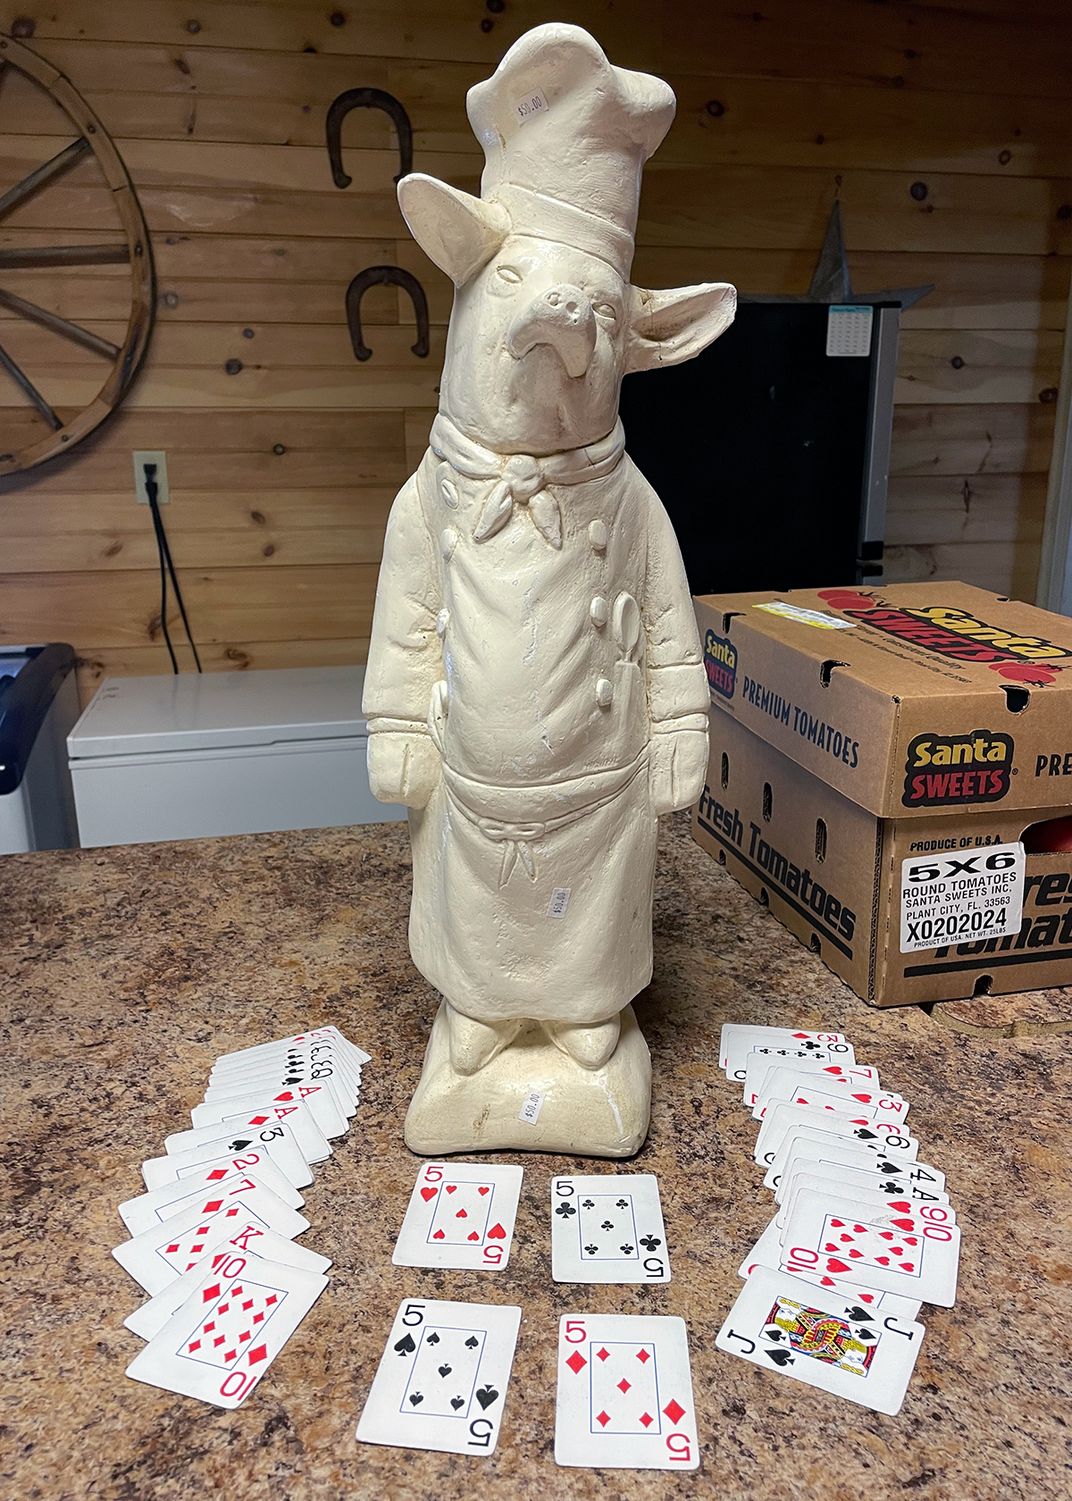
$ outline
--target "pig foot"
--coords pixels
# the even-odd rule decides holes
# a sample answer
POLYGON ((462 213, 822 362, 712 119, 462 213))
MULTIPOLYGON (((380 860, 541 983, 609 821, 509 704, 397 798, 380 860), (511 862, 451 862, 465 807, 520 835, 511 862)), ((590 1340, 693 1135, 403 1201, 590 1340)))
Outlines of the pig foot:
POLYGON ((457 1073, 470 1076, 487 1064, 514 1039, 523 1024, 520 1020, 499 1022, 492 1024, 473 1020, 452 1007, 448 1001, 445 1011, 447 1022, 451 1064, 457 1073))
POLYGON ((557 1023, 546 1027, 547 1032, 555 1046, 583 1067, 594 1070, 603 1066, 609 1059, 617 1046, 621 1029, 620 1016, 616 1015, 608 1021, 594 1025, 557 1023))

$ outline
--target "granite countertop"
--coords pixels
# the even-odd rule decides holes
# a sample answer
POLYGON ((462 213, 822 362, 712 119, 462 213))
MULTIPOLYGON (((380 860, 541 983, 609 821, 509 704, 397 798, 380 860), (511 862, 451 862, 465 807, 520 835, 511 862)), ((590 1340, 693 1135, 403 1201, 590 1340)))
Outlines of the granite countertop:
POLYGON ((410 858, 402 825, 6 858, 0 900, 5 1059, 4 1362, 7 1372, 0 1492, 14 1501, 78 1498, 169 1501, 215 1493, 248 1501, 331 1501, 335 1498, 587 1497, 886 1498, 996 1501, 1072 1490, 1067 1443, 1072 1383, 1067 1334, 1072 1257, 1067 1134, 1071 1037, 1032 1031, 1069 1015, 1067 991, 924 1009, 870 1010, 693 844, 681 819, 664 824, 656 889, 656 980, 636 1005, 654 1057, 652 1132, 634 1167, 659 1174, 675 1276, 667 1288, 568 1287, 551 1282, 546 1208, 550 1176, 581 1167, 578 1159, 501 1154, 526 1166, 513 1258, 503 1276, 394 1268, 392 1247, 417 1167, 400 1134, 436 1001, 410 964, 405 940, 410 858), (923 1155, 946 1171, 965 1237, 957 1307, 922 1311, 928 1332, 902 1414, 884 1417, 753 1368, 714 1349, 714 1336, 739 1287, 735 1268, 772 1213, 749 1154, 755 1130, 718 1068, 719 1029, 724 1020, 842 1028, 888 1084, 910 1097, 923 1155), (373 1054, 354 1126, 306 1192, 307 1242, 335 1260, 329 1287, 244 1408, 228 1413, 124 1379, 139 1342, 121 1323, 141 1294, 108 1252, 125 1235, 115 1205, 140 1191, 139 1164, 187 1122, 216 1054, 329 1020, 373 1054), (703 1461, 697 1474, 557 1469, 553 1458, 555 1327, 563 1311, 678 1313, 688 1321, 703 1461), (524 1317, 498 1451, 489 1461, 358 1445, 353 1432, 397 1303, 404 1294, 520 1304, 524 1317))

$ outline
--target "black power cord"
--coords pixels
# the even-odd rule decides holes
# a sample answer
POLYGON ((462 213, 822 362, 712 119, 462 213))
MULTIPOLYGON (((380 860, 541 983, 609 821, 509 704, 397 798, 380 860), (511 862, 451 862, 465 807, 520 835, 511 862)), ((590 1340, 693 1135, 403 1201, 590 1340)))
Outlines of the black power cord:
POLYGON ((151 512, 160 566, 161 592, 161 626, 174 674, 178 675, 179 669, 167 622, 167 583, 170 579, 185 631, 198 673, 204 671, 193 638, 185 605, 173 561, 158 502, 159 487, 155 477, 157 466, 153 463, 145 463, 143 467, 146 496, 151 512))

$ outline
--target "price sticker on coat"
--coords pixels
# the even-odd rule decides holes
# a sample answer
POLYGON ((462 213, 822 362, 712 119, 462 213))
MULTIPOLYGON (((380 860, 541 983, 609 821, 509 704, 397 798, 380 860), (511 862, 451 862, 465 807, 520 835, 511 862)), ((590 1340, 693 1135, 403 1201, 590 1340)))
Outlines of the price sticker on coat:
POLYGON ((900 951, 906 953, 1015 935, 1021 924, 1025 874, 1025 851, 1021 841, 970 850, 909 857, 902 864, 900 951))

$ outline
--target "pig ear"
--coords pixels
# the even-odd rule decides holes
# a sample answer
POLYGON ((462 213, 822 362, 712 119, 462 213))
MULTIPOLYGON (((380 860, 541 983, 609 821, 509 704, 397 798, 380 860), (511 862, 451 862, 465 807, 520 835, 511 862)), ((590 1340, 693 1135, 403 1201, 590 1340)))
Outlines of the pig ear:
POLYGON ((449 276, 456 286, 462 286, 499 248, 510 228, 509 216, 501 205, 486 202, 425 174, 408 174, 398 183, 398 199, 402 213, 417 242, 435 264, 449 276))
POLYGON ((658 292, 632 288, 632 314, 626 358, 626 370, 630 372, 678 364, 694 357, 720 336, 733 321, 736 308, 736 289, 728 284, 704 284, 658 292))

